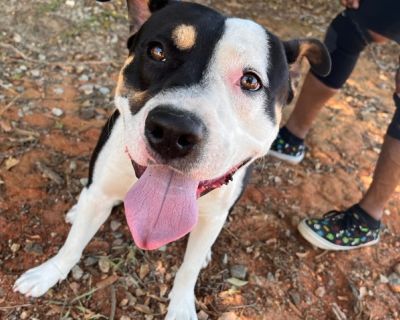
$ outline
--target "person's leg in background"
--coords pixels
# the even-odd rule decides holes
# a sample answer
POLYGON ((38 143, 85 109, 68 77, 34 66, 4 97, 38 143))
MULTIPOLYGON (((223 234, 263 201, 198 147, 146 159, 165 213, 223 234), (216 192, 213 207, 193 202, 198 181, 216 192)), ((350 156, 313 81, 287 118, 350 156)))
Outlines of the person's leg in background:
POLYGON ((356 64, 360 54, 368 44, 370 37, 366 32, 363 33, 351 19, 343 12, 336 17, 329 26, 324 41, 330 53, 332 62, 332 69, 330 74, 325 78, 317 76, 311 72, 308 73, 305 80, 294 109, 285 126, 280 131, 278 137, 273 144, 269 154, 283 160, 298 164, 304 158, 304 140, 313 123, 319 112, 326 103, 344 84, 351 74, 356 64))
POLYGON ((396 108, 392 121, 388 128, 375 170, 372 183, 364 196, 359 203, 342 212, 338 211, 333 211, 327 214, 323 218, 317 219, 305 219, 299 224, 298 229, 301 234, 307 241, 316 246, 328 250, 349 250, 368 245, 373 245, 379 241, 380 227, 380 221, 382 218, 384 208, 390 198, 400 183, 400 60, 396 78, 396 91, 394 95, 394 100, 396 108))

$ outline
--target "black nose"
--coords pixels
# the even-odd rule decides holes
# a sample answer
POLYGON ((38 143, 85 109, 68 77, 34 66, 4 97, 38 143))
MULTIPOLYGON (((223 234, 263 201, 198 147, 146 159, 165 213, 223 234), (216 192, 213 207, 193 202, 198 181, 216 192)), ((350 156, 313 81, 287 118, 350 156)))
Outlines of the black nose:
POLYGON ((193 150, 196 145, 200 144, 205 134, 205 125, 195 116, 188 112, 178 110, 168 106, 159 106, 152 110, 148 115, 145 124, 145 135, 154 151, 155 151, 165 159, 181 158, 189 154, 193 150))

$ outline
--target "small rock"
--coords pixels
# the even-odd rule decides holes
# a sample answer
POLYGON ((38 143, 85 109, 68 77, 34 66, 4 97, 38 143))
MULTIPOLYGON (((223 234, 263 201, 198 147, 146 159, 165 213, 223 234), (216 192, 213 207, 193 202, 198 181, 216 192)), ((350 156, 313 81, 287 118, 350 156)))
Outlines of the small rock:
POLYGON ((94 257, 89 257, 84 260, 84 265, 87 266, 91 266, 97 263, 98 259, 94 257))
POLYGON ((79 87, 79 90, 84 92, 84 94, 89 95, 93 93, 94 88, 93 84, 86 84, 79 87))
POLYGON ((88 120, 92 119, 96 116, 96 112, 94 108, 92 107, 85 107, 80 109, 79 114, 80 118, 84 120, 88 120))
POLYGON ((246 267, 242 265, 233 265, 230 270, 232 277, 242 280, 245 280, 247 275, 247 267, 246 267))
POLYGON ((131 320, 131 318, 127 316, 124 315, 120 317, 120 320, 131 320))
POLYGON ((292 289, 289 293, 290 298, 292 302, 296 305, 299 305, 301 303, 301 299, 300 295, 297 291, 293 290, 292 289))
POLYGON ((64 93, 64 89, 60 87, 56 87, 58 88, 54 88, 53 91, 55 94, 60 95, 64 93))
POLYGON ((397 273, 393 272, 394 273, 390 274, 388 278, 389 282, 389 286, 393 292, 398 293, 400 293, 400 277, 397 273))
POLYGON ((25 246, 24 250, 29 253, 33 253, 38 255, 42 255, 43 253, 43 249, 41 245, 36 243, 27 243, 25 246))
POLYGON ((79 78, 80 81, 85 81, 85 82, 89 80, 89 79, 88 75, 84 74, 82 74, 79 78))
POLYGON ((268 272, 267 276, 267 280, 271 282, 275 281, 275 279, 274 275, 270 272, 268 272))
POLYGON ((117 239, 113 241, 112 246, 121 246, 123 243, 123 239, 117 239))
POLYGON ((88 182, 88 178, 82 178, 81 177, 80 182, 82 186, 86 186, 88 182))
POLYGON ((75 171, 77 169, 77 165, 76 161, 72 160, 70 163, 69 167, 71 171, 75 171))
POLYGON ((17 243, 13 243, 10 247, 11 251, 14 253, 15 253, 20 249, 21 245, 17 243))
POLYGON ((65 3, 66 5, 70 7, 74 7, 75 5, 75 1, 73 0, 67 0, 65 3))
POLYGON ((208 314, 202 310, 198 312, 197 317, 198 315, 198 320, 208 320, 209 318, 208 314))
POLYGON ((161 247, 157 250, 161 252, 165 252, 167 248, 167 246, 165 245, 161 247))
POLYGON ((116 220, 112 220, 110 224, 110 227, 112 231, 114 231, 118 230, 121 225, 121 223, 120 222, 116 220))
POLYGON ((72 269, 72 276, 74 280, 80 280, 82 278, 83 274, 83 270, 77 265, 75 265, 72 269))
POLYGON ((58 108, 53 108, 51 111, 54 116, 61 117, 64 113, 64 111, 62 109, 58 108))
POLYGON ((399 263, 395 265, 394 270, 400 277, 400 263, 399 263))
POLYGON ((227 313, 223 313, 218 319, 219 320, 239 320, 240 318, 233 312, 225 312, 227 313))
POLYGON ((126 298, 125 298, 123 299, 122 299, 119 305, 121 307, 122 307, 126 306, 129 302, 130 301, 126 298))
POLYGON ((19 43, 22 41, 22 38, 19 34, 15 33, 13 37, 14 42, 19 43))
POLYGON ((20 314, 20 319, 23 319, 21 320, 26 319, 30 316, 29 315, 28 312, 24 311, 20 314))
POLYGON ((222 262, 225 266, 228 262, 228 255, 225 253, 222 260, 222 262))
POLYGON ((77 294, 80 287, 80 285, 76 282, 71 282, 69 285, 70 289, 71 288, 75 295, 76 294, 77 294))
POLYGON ((321 298, 324 297, 324 296, 326 292, 325 288, 322 286, 320 287, 318 287, 315 292, 315 295, 321 298))
POLYGON ((98 89, 100 93, 104 95, 108 95, 110 93, 110 89, 106 87, 101 87, 98 89))
POLYGON ((108 273, 110 269, 110 263, 109 259, 105 257, 101 257, 99 261, 98 260, 99 269, 104 273, 108 273))
POLYGON ((274 182, 277 184, 279 184, 283 181, 282 180, 279 176, 275 176, 274 178, 274 182))
POLYGON ((39 54, 38 56, 39 60, 44 61, 48 58, 43 54, 39 54))
POLYGON ((380 274, 379 278, 380 282, 385 284, 389 282, 388 278, 385 276, 381 274, 380 274))
POLYGON ((36 78, 40 77, 40 70, 36 69, 34 69, 30 71, 31 75, 36 78))

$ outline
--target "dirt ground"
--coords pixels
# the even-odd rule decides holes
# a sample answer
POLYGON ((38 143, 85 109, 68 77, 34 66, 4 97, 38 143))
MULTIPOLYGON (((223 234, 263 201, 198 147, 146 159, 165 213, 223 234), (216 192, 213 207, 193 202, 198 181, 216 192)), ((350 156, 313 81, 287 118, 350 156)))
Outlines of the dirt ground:
MULTIPOLYGON (((74 203, 87 176, 89 159, 102 125, 113 109, 112 98, 117 74, 126 54, 127 24, 122 0, 100 5, 94 1, 54 0, 0 0, 0 210, 0 319, 162 319, 166 311, 168 293, 184 252, 185 240, 176 242, 159 251, 143 252, 134 246, 121 208, 117 208, 86 249, 77 269, 64 281, 39 299, 28 299, 11 291, 12 284, 22 272, 54 255, 65 240, 69 226, 64 220, 65 213, 74 203)), ((382 239, 379 245, 351 252, 334 253, 317 250, 306 243, 296 231, 296 224, 304 217, 346 207, 358 201, 369 184, 385 131, 394 109, 391 99, 398 47, 390 44, 383 46, 373 46, 364 53, 352 77, 341 93, 324 108, 307 139, 308 153, 302 165, 294 166, 266 157, 258 162, 249 188, 229 218, 213 249, 213 260, 201 274, 196 287, 199 319, 400 319, 400 294, 390 290, 387 279, 400 262, 400 190, 394 195, 385 212, 382 239), (232 268, 248 270, 243 283, 232 282, 232 268)), ((340 8, 336 1, 310 0, 280 1, 209 0, 203 2, 231 15, 252 18, 284 38, 311 36, 322 38, 325 27, 340 8)))

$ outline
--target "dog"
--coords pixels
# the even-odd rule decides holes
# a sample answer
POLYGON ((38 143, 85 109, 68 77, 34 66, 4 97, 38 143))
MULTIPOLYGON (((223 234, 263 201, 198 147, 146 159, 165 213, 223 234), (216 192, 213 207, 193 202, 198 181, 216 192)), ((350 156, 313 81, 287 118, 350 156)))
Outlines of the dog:
POLYGON ((253 162, 267 153, 278 132, 283 107, 293 98, 288 67, 303 57, 307 58, 313 71, 321 76, 330 72, 330 56, 322 43, 314 39, 300 39, 284 41, 254 21, 225 16, 200 4, 169 0, 127 0, 130 29, 130 36, 127 42, 129 54, 120 72, 115 95, 115 110, 104 127, 90 161, 88 185, 82 190, 77 203, 67 214, 67 220, 72 226, 65 243, 56 255, 41 265, 26 272, 15 282, 14 290, 31 297, 41 296, 59 281, 65 279, 73 266, 79 261, 85 247, 110 214, 113 206, 123 201, 128 225, 136 245, 144 250, 152 250, 190 234, 183 263, 177 273, 169 296, 170 300, 166 319, 197 319, 194 290, 196 281, 201 268, 207 265, 211 257, 211 247, 219 234, 230 211, 243 192, 253 162))

